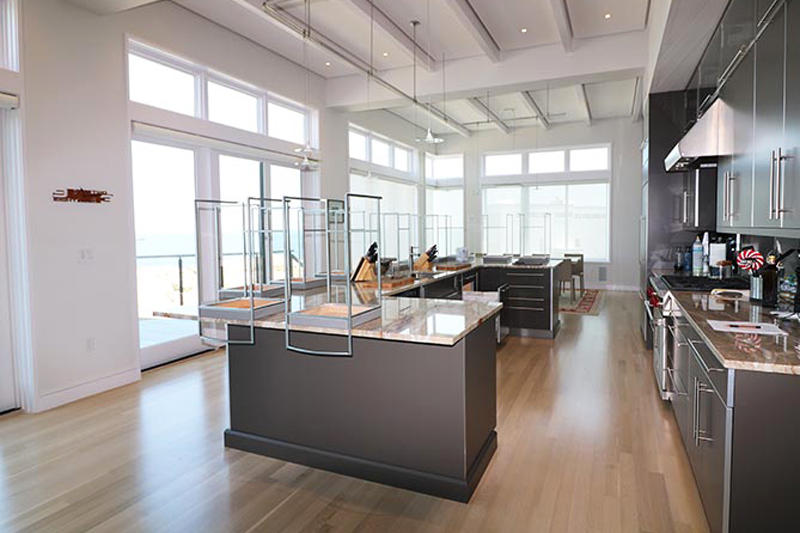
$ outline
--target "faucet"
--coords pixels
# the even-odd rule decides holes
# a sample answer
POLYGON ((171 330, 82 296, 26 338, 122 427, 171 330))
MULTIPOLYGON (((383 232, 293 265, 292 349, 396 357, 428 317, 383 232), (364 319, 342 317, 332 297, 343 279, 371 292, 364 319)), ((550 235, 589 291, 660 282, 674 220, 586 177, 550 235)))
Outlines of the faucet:
POLYGON ((418 252, 421 249, 417 246, 413 246, 413 245, 409 247, 409 271, 413 273, 414 269, 414 254, 415 248, 418 252))

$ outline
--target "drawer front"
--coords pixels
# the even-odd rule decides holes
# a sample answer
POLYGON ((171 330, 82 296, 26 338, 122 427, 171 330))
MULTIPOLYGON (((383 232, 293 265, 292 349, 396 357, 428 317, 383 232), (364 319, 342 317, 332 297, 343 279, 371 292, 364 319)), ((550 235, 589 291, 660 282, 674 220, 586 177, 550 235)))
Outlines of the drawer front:
POLYGON ((546 308, 530 308, 516 307, 510 301, 508 307, 504 311, 506 320, 504 325, 513 328, 520 328, 546 330, 550 330, 550 315, 546 308))
POLYGON ((483 267, 478 273, 478 286, 480 291, 496 291, 503 285, 507 283, 506 270, 501 268, 491 268, 483 267))
POLYGON ((540 286, 529 286, 509 284, 508 295, 509 297, 522 298, 537 298, 544 299, 545 302, 549 302, 550 298, 548 287, 540 286))
POLYGON ((546 269, 540 272, 536 271, 529 271, 521 272, 509 271, 507 277, 509 285, 514 286, 523 286, 546 287, 550 287, 550 273, 546 269))
POLYGON ((514 308, 530 309, 534 310, 543 309, 547 310, 549 307, 549 301, 542 297, 520 297, 514 296, 513 292, 509 292, 507 299, 507 306, 514 308))

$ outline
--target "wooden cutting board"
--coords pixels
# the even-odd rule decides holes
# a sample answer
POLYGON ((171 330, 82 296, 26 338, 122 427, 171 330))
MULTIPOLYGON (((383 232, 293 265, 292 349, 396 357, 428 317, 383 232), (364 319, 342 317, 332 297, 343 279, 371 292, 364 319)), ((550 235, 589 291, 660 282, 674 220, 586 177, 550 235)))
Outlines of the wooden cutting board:
MULTIPOLYGON (((229 301, 211 304, 212 307, 236 309, 250 309, 250 299, 238 299, 229 301)), ((254 298, 253 302, 256 309, 284 302, 280 299, 274 299, 254 298)))
POLYGON ((436 270, 441 271, 455 271, 465 269, 471 267, 471 264, 467 263, 458 263, 454 264, 444 264, 435 266, 436 270))
MULTIPOLYGON (((301 311, 300 313, 308 315, 343 318, 347 317, 348 312, 348 308, 346 304, 334 303, 329 303, 301 311)), ((372 308, 358 305, 352 305, 352 314, 355 315, 365 312, 372 308)))
MULTIPOLYGON (((392 289, 400 287, 411 284, 415 281, 413 277, 405 277, 407 278, 387 279, 383 278, 381 284, 383 289, 392 289)), ((371 281, 367 282, 359 283, 365 287, 372 288, 377 287, 377 281, 371 281)))

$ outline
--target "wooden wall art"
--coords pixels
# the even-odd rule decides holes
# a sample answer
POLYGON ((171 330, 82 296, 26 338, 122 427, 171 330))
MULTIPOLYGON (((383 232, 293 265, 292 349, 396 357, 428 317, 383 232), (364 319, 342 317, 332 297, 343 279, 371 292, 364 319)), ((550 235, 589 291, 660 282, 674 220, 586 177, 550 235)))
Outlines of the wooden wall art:
POLYGON ((66 189, 59 189, 53 192, 52 196, 53 202, 97 203, 97 204, 110 202, 114 195, 104 190, 95 190, 79 188, 70 188, 66 189))

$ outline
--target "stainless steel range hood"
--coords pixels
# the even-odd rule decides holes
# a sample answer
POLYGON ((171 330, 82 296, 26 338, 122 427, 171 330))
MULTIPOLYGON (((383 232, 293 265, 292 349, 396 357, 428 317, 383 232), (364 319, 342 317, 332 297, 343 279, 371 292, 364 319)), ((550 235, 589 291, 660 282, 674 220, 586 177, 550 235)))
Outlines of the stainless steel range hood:
POLYGON ((683 172, 701 162, 711 158, 716 158, 729 152, 725 136, 729 131, 725 126, 729 115, 725 111, 729 108, 722 99, 718 98, 698 121, 691 128, 665 158, 664 163, 667 172, 683 172))

